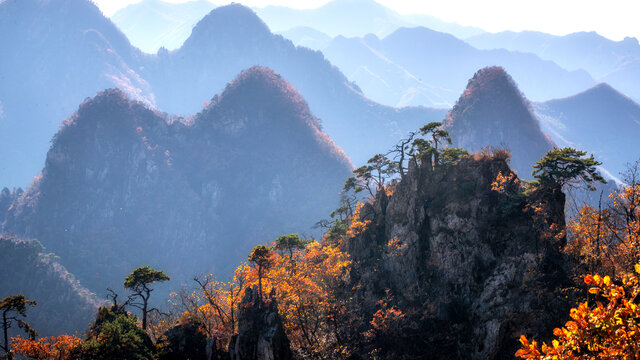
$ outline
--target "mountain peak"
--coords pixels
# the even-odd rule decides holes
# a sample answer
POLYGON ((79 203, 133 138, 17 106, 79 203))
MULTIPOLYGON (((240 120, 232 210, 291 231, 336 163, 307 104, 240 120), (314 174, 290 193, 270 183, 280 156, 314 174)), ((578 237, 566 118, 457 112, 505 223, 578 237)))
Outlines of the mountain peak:
POLYGON ((185 42, 185 46, 192 42, 201 43, 206 43, 208 39, 220 39, 229 38, 236 42, 239 38, 245 40, 258 40, 263 37, 271 35, 270 29, 256 14, 253 10, 238 3, 232 3, 232 4, 215 8, 211 12, 198 22, 193 29, 190 37, 185 42))
POLYGON ((468 81, 467 87, 445 119, 445 126, 449 129, 455 145, 475 152, 486 146, 490 146, 502 148, 512 151, 512 164, 521 177, 528 177, 532 165, 553 147, 553 143, 541 131, 538 123, 533 114, 528 100, 524 97, 511 77, 502 67, 494 66, 481 69, 468 81))

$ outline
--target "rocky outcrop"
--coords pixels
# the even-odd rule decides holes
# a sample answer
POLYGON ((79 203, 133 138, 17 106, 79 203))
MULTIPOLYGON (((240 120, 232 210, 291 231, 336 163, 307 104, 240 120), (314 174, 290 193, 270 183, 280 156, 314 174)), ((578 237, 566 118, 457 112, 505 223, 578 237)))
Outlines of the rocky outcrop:
POLYGON ((213 341, 207 337, 203 324, 196 319, 187 319, 167 330, 160 338, 156 344, 158 351, 158 360, 228 360, 228 354, 217 350, 213 341))
POLYGON ((284 331, 283 325, 277 310, 274 292, 266 299, 262 300, 256 287, 247 289, 240 305, 240 311, 238 315, 238 334, 233 336, 229 345, 229 352, 231 360, 286 360, 293 359, 289 341, 284 331))
POLYGON ((396 186, 391 197, 381 192, 360 210, 360 219, 370 222, 365 231, 349 239, 346 246, 353 262, 350 286, 356 293, 346 293, 349 311, 361 320, 358 331, 366 336, 354 340, 361 348, 359 353, 375 353, 378 358, 481 359, 512 359, 520 334, 534 335, 538 338, 548 336, 569 308, 564 294, 560 295, 561 290, 572 284, 563 269, 568 265, 559 251, 565 240, 558 230, 564 227, 564 196, 561 191, 546 193, 534 192, 525 194, 516 182, 508 182, 502 192, 491 190, 498 173, 513 174, 503 157, 485 154, 463 159, 458 165, 432 170, 426 166, 411 169, 403 181, 396 186))

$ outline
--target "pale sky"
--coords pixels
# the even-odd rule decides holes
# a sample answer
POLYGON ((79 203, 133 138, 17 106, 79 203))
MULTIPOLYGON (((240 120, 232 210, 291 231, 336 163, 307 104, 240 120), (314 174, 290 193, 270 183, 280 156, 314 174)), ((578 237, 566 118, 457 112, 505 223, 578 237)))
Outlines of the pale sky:
MULTIPOLYGON (((640 39, 640 0, 376 0, 380 3, 401 13, 421 13, 431 15, 446 21, 456 22, 462 25, 476 26, 490 32, 509 31, 536 30, 558 35, 562 35, 579 31, 596 31, 600 34, 613 40, 622 40, 626 35, 640 39)), ((297 8, 311 8, 318 7, 328 2, 328 0, 235 0, 248 6, 263 7, 269 5, 280 5, 297 8)), ((93 0, 107 16, 111 16, 117 9, 141 0, 93 0)), ((223 5, 231 1, 213 0, 216 5, 223 5)), ((184 2, 187 0, 167 0, 171 2, 184 2)))

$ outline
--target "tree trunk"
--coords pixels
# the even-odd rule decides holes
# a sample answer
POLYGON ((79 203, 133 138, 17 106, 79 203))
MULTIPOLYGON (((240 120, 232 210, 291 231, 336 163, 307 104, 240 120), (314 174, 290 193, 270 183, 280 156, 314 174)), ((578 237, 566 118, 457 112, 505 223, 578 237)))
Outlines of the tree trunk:
POLYGON ((143 297, 143 301, 142 318, 142 327, 146 332, 147 318, 147 311, 148 301, 148 297, 146 298, 143 297))
POLYGON ((11 353, 9 349, 8 334, 8 330, 6 312, 7 311, 3 312, 3 325, 4 345, 4 349, 7 355, 7 359, 11 360, 13 359, 13 355, 11 353))

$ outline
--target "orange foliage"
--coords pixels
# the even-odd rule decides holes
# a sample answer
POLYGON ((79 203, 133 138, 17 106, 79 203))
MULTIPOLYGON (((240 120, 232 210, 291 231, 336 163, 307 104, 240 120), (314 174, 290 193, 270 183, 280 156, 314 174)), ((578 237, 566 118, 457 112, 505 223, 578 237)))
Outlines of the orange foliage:
POLYGON ((624 272, 640 261, 640 185, 634 185, 613 193, 609 196, 613 203, 608 208, 597 210, 587 206, 583 207, 576 216, 568 222, 567 227, 569 238, 565 251, 587 264, 591 271, 599 271, 616 275, 624 272))
POLYGON ((354 214, 351 220, 351 223, 347 232, 347 236, 352 237, 357 235, 363 232, 371 222, 371 220, 364 220, 364 221, 360 219, 360 211, 364 204, 360 202, 358 202, 355 209, 354 214))
POLYGON ((553 334, 557 337, 552 342, 550 346, 544 343, 540 347, 536 341, 529 341, 523 334, 520 339, 522 347, 514 354, 523 359, 578 359, 582 360, 609 359, 637 359, 640 355, 640 310, 636 302, 636 298, 640 293, 640 282, 637 275, 640 271, 640 265, 635 264, 635 274, 624 276, 620 285, 614 284, 609 276, 589 275, 585 276, 584 281, 587 285, 592 285, 588 292, 595 295, 604 302, 596 301, 593 306, 586 302, 580 303, 577 308, 571 309, 570 314, 572 320, 567 322, 564 327, 554 329, 553 334))
MULTIPOLYGON (((203 325, 208 337, 214 339, 217 349, 226 348, 231 337, 237 331, 237 309, 241 299, 245 282, 243 277, 245 272, 249 269, 247 265, 237 268, 233 281, 224 283, 216 280, 212 275, 208 275, 201 278, 194 279, 198 285, 197 289, 189 293, 182 293, 179 299, 184 310, 181 316, 181 320, 186 320, 194 318, 200 321, 203 325)), ((172 297, 177 298, 177 294, 172 294, 172 297)))
MULTIPOLYGON (((325 338, 330 321, 333 317, 332 306, 335 302, 331 289, 334 284, 339 281, 345 273, 349 263, 348 256, 335 245, 325 244, 313 241, 303 250, 294 250, 293 262, 289 255, 273 254, 273 264, 264 275, 263 284, 265 294, 275 290, 279 312, 283 318, 283 322, 288 336, 292 343, 293 348, 308 354, 317 354, 328 344, 325 338)), ((258 278, 257 269, 246 267, 239 268, 246 280, 247 288, 258 284, 258 278)))
MULTIPOLYGON (((344 276, 349 265, 348 256, 335 245, 313 241, 302 250, 293 250, 291 257, 289 252, 282 254, 272 251, 270 255, 270 266, 262 270, 262 286, 265 294, 274 291, 279 313, 282 317, 285 330, 294 350, 310 355, 315 355, 332 346, 339 348, 331 341, 328 329, 336 315, 334 307, 336 300, 331 290, 344 276)), ((207 330, 216 340, 216 346, 224 347, 233 333, 237 330, 237 310, 246 289, 259 285, 258 268, 244 264, 236 269, 234 281, 227 283, 216 282, 211 276, 199 280, 199 287, 191 293, 181 296, 182 306, 185 310, 182 315, 182 319, 194 317, 206 323, 207 330)))
POLYGON ((68 359, 79 351, 82 340, 76 336, 65 335, 61 335, 56 337, 45 337, 37 340, 31 339, 26 339, 19 337, 15 337, 10 340, 15 353, 28 358, 36 360, 61 360, 68 359))
POLYGON ((495 181, 491 183, 491 187, 492 191, 496 191, 502 193, 506 193, 506 186, 512 183, 516 183, 520 182, 514 173, 510 173, 505 176, 500 171, 497 176, 495 181))

